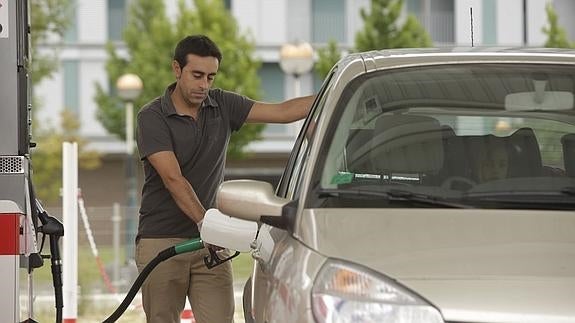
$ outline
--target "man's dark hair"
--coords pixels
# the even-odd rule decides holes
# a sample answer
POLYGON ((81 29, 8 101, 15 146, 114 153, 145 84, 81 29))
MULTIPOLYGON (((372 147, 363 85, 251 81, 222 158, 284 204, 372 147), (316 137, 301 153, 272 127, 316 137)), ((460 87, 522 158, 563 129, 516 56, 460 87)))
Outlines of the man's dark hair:
POLYGON ((211 56, 217 58, 219 63, 221 63, 222 57, 221 51, 215 43, 211 39, 204 35, 192 35, 186 37, 179 42, 176 46, 173 59, 179 62, 180 68, 184 68, 187 62, 186 58, 188 54, 193 54, 198 56, 203 57, 211 56))

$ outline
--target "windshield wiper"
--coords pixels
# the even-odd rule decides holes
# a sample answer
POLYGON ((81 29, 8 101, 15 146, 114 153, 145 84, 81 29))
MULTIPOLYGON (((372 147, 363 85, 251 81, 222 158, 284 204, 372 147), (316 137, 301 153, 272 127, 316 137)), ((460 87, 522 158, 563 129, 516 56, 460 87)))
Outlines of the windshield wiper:
POLYGON ((568 186, 561 188, 560 192, 565 195, 574 196, 575 196, 575 187, 573 186, 568 186))
POLYGON ((383 197, 389 201, 404 201, 413 202, 435 206, 453 208, 474 208, 474 206, 451 202, 440 197, 413 192, 405 190, 392 189, 387 191, 378 191, 358 189, 320 189, 317 193, 320 198, 330 197, 353 196, 366 196, 383 197))
POLYGON ((567 186, 558 190, 548 191, 501 191, 491 192, 469 193, 462 198, 463 202, 482 203, 497 203, 509 206, 534 209, 542 207, 548 209, 560 208, 561 209, 568 207, 570 210, 575 204, 575 199, 569 197, 575 196, 575 187, 571 186, 567 186))

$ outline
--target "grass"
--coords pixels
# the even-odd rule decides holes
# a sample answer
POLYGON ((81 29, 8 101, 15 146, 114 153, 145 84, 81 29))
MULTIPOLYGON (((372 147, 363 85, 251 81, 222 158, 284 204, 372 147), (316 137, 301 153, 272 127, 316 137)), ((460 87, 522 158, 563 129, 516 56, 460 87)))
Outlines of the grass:
MULTIPOLYGON (((92 254, 90 248, 86 246, 81 246, 78 250, 78 275, 79 283, 89 286, 95 285, 103 283, 101 275, 98 268, 96 260, 92 254)), ((250 254, 246 253, 242 253, 237 257, 232 260, 232 264, 234 273, 234 278, 240 281, 248 278, 251 273, 253 261, 250 254)), ((44 266, 34 270, 34 282, 40 285, 47 284, 52 284, 51 265, 49 259, 44 259, 44 266)), ((114 260, 114 255, 111 247, 105 247, 98 250, 100 259, 106 267, 110 267, 114 260)), ((123 249, 119 258, 124 259, 123 249)), ((43 253, 48 253, 48 250, 43 253)))
POLYGON ((237 281, 244 281, 248 279, 252 272, 253 266, 253 259, 250 254, 246 253, 242 253, 237 257, 232 260, 232 264, 234 275, 234 279, 237 281))

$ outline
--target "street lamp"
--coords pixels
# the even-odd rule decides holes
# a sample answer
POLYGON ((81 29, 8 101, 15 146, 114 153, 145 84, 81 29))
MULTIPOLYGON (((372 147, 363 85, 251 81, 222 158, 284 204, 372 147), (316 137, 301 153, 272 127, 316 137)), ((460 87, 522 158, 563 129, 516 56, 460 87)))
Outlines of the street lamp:
MULTIPOLYGON (((301 84, 300 75, 308 73, 312 69, 314 61, 313 60, 313 48, 308 42, 302 42, 298 43, 287 43, 282 46, 280 50, 280 66, 283 72, 294 77, 294 97, 301 97, 301 84)), ((303 121, 294 122, 294 130, 297 136, 297 132, 301 127, 303 121)))
POLYGON ((135 217, 132 212, 137 206, 137 197, 136 180, 134 162, 134 113, 133 102, 141 93, 143 86, 142 80, 136 74, 124 74, 117 80, 116 85, 118 94, 125 102, 125 109, 126 151, 126 166, 127 188, 126 229, 126 259, 133 259, 134 251, 133 246, 136 232, 135 217))
POLYGON ((301 88, 300 77, 301 75, 309 72, 313 66, 313 49, 309 43, 304 42, 294 44, 288 43, 283 45, 280 50, 280 66, 283 72, 294 77, 294 97, 298 97, 301 96, 301 88))

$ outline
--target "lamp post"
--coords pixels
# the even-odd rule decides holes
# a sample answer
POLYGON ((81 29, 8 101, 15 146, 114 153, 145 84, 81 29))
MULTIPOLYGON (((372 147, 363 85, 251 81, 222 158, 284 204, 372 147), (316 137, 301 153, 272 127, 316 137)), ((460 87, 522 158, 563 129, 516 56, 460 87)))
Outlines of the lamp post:
MULTIPOLYGON (((308 42, 300 42, 298 43, 287 43, 283 45, 280 50, 280 66, 283 72, 293 77, 294 81, 294 90, 293 97, 301 97, 301 83, 300 76, 311 71, 314 62, 313 59, 313 48, 308 42)), ((296 136, 303 121, 295 123, 296 136)))
POLYGON ((280 66, 283 72, 294 77, 294 97, 298 97, 301 96, 301 88, 300 77, 301 75, 309 72, 313 66, 313 49, 310 44, 306 42, 293 44, 289 43, 283 45, 280 50, 280 66))
POLYGON ((117 80, 116 85, 119 97, 123 99, 125 103, 125 110, 126 150, 126 169, 127 191, 126 224, 126 259, 133 259, 134 255, 134 243, 136 230, 134 210, 137 206, 137 195, 134 159, 134 113, 133 102, 141 93, 143 86, 142 80, 136 74, 124 74, 117 80))

